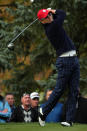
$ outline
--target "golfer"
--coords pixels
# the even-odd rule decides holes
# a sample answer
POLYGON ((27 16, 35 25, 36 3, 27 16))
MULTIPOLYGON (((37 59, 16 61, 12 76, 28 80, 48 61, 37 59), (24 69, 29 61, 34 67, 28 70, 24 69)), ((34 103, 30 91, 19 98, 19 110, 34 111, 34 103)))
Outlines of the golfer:
POLYGON ((69 92, 67 101, 66 110, 66 121, 60 123, 65 126, 72 126, 74 119, 74 117, 76 109, 77 97, 78 97, 79 85, 80 71, 79 62, 76 53, 76 49, 73 42, 72 41, 68 36, 65 31, 63 27, 63 24, 66 14, 64 11, 60 10, 44 9, 42 9, 38 11, 37 16, 39 20, 42 24, 45 30, 45 32, 50 42, 53 46, 56 51, 56 53, 58 57, 56 61, 56 66, 58 70, 58 76, 57 80, 56 85, 51 95, 48 100, 44 105, 42 109, 41 107, 39 110, 39 122, 41 126, 44 126, 45 124, 45 119, 48 114, 53 108, 57 103, 59 99, 66 89, 67 86, 69 88, 69 92))

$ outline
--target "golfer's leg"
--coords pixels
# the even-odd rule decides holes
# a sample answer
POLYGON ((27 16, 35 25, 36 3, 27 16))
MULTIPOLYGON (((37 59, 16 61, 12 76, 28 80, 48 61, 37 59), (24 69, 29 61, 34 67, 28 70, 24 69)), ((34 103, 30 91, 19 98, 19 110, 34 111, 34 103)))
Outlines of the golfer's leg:
POLYGON ((56 86, 53 91, 48 100, 44 105, 42 109, 44 115, 47 116, 50 111, 51 111, 58 101, 59 97, 60 98, 64 91, 66 87, 66 83, 67 84, 69 78, 69 74, 66 68, 68 67, 64 67, 60 66, 58 72, 58 76, 56 86), (61 67, 63 68, 60 68, 61 67))
POLYGON ((70 121, 73 122, 74 120, 76 108, 77 99, 79 90, 79 83, 80 73, 79 64, 76 64, 76 66, 71 76, 70 83, 70 89, 69 96, 67 101, 66 112, 66 121, 70 121))

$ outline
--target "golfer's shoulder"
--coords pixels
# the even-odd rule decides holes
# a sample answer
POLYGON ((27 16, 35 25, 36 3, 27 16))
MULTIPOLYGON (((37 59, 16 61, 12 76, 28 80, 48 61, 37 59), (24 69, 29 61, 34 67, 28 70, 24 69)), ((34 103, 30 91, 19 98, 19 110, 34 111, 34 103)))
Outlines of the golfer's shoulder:
POLYGON ((59 14, 57 15, 62 14, 66 14, 66 12, 64 10, 60 9, 56 9, 56 10, 55 14, 59 14))

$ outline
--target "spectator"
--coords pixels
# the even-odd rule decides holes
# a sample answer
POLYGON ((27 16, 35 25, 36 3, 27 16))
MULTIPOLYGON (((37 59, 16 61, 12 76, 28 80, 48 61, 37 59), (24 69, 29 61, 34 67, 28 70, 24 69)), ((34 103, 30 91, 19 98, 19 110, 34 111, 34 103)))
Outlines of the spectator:
POLYGON ((45 94, 45 100, 47 101, 49 97, 52 93, 53 90, 52 89, 48 89, 45 94))
POLYGON ((87 110, 87 98, 83 97, 79 92, 78 104, 77 102, 78 106, 78 107, 76 111, 75 120, 76 123, 82 123, 87 124, 87 112, 86 114, 87 110))
MULTIPOLYGON (((74 122, 76 123, 87 124, 87 112, 86 114, 87 110, 87 98, 85 98, 79 93, 78 101, 76 106, 76 110, 74 122)), ((65 111, 66 113, 66 102, 64 105, 62 116, 63 122, 65 119, 66 115, 65 111)))
POLYGON ((21 102, 22 104, 20 106, 16 107, 13 113, 12 112, 11 120, 9 121, 14 122, 34 122, 38 121, 38 113, 35 109, 30 106, 30 98, 29 94, 26 93, 25 92, 21 98, 21 102))
POLYGON ((34 108, 38 108, 39 100, 39 94, 36 92, 34 92, 30 94, 30 99, 31 107, 34 108))
POLYGON ((11 112, 13 112, 15 108, 14 101, 15 103, 14 96, 12 93, 7 93, 5 97, 5 99, 8 103, 11 109, 11 112))
POLYGON ((1 94, 2 91, 0 87, 0 123, 4 123, 8 121, 7 120, 10 118, 11 114, 11 110, 9 105, 8 102, 5 101, 3 96, 1 94))
MULTIPOLYGON (((63 104, 58 102, 54 108, 52 110, 47 116, 45 120, 47 122, 60 122, 62 118, 62 114, 63 104)), ((47 101, 50 95, 52 94, 53 90, 52 89, 48 89, 45 94, 45 100, 47 101)), ((42 108, 44 104, 42 104, 41 106, 42 108)))

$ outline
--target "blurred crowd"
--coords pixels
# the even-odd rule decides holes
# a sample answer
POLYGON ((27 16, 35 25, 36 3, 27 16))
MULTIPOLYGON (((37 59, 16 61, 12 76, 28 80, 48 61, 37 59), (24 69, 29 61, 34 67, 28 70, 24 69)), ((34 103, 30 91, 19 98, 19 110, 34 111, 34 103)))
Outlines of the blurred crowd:
MULTIPOLYGON (((38 111, 39 107, 43 107, 44 103, 40 104, 39 100, 40 98, 40 96, 38 92, 32 92, 31 94, 25 93, 22 94, 20 101, 20 105, 16 106, 15 105, 15 97, 13 93, 6 93, 5 97, 2 96, 1 93, 2 95, 2 91, 0 88, 0 123, 13 122, 24 122, 28 123, 33 122, 38 122, 38 111)), ((78 123, 85 123, 86 125, 87 121, 87 98, 82 97, 81 94, 79 94, 78 99, 77 105, 76 109, 77 107, 75 118, 75 122, 78 123)), ((47 116, 45 121, 50 123, 51 122, 60 122, 64 120, 65 118, 65 111, 66 107, 65 109, 66 104, 59 102, 58 102, 54 108, 52 110, 47 116)), ((47 101, 53 90, 51 89, 47 89, 44 95, 45 102, 46 101, 47 101)))

